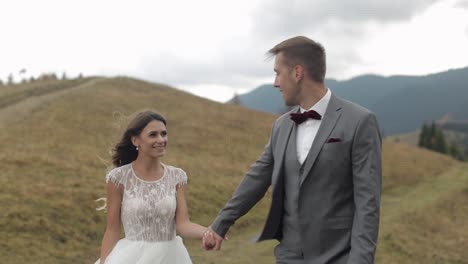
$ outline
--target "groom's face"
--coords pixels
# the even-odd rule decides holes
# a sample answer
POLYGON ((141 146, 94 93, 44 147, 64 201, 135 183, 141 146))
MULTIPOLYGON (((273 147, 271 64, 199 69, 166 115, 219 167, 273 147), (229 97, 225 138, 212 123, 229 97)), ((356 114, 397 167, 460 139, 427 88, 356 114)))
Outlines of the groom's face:
POLYGON ((295 79, 293 70, 286 64, 281 52, 276 55, 275 59, 275 63, 274 70, 276 74, 274 84, 275 87, 279 89, 282 94, 284 101, 287 106, 293 106, 298 104, 300 96, 300 88, 295 79))

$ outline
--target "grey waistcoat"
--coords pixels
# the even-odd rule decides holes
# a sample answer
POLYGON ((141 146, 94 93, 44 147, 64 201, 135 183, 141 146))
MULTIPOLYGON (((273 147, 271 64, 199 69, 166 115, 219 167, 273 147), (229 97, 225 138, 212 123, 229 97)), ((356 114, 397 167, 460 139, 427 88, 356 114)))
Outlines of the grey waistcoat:
POLYGON ((283 237, 281 243, 284 246, 299 253, 302 251, 302 246, 298 218, 298 206, 300 179, 303 169, 297 158, 296 140, 297 129, 295 125, 288 140, 284 161, 284 182, 285 198, 284 203, 283 226, 282 233, 283 231, 283 237))

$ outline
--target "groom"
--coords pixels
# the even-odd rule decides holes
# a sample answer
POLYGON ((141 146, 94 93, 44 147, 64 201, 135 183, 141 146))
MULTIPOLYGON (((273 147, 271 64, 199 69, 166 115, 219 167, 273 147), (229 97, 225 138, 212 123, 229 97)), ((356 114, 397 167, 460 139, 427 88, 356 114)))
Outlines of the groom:
POLYGON ((364 108, 335 96, 324 84, 326 66, 324 49, 319 43, 302 36, 286 40, 273 47, 269 52, 275 59, 274 70, 276 74, 274 86, 280 90, 287 106, 295 106, 290 112, 279 117, 273 125, 271 136, 261 156, 251 167, 229 201, 219 213, 211 226, 216 238, 216 245, 204 244, 205 249, 220 249, 223 238, 235 221, 249 211, 264 195, 268 188, 272 187, 272 202, 266 223, 258 241, 276 239, 280 242, 275 249, 276 263, 357 264, 373 264, 378 235, 381 186, 381 137, 375 115, 364 108))

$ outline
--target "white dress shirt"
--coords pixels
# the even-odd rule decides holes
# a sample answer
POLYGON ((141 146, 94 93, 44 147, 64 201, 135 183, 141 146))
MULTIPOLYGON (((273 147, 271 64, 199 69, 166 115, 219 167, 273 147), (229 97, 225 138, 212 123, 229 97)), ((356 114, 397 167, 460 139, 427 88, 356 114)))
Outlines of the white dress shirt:
MULTIPOLYGON (((298 160, 302 165, 309 152, 313 142, 315 138, 319 128, 322 120, 317 120, 309 118, 304 122, 298 125, 297 126, 296 145, 298 160)), ((327 93, 314 105, 310 109, 306 110, 300 107, 300 112, 303 113, 310 110, 314 110, 321 115, 323 120, 323 118, 326 110, 330 100, 331 94, 330 89, 327 89, 327 93)))

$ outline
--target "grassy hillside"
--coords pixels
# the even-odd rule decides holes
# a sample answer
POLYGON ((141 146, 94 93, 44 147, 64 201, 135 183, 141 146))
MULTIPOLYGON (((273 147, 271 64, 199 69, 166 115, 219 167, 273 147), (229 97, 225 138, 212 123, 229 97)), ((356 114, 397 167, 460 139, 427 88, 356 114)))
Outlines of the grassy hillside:
MULTIPOLYGON (((73 88, 62 90, 60 96, 49 93, 1 110, 2 126, 6 128, 0 136, 2 147, 0 154, 2 168, 0 200, 4 209, 0 221, 0 234, 8 238, 0 243, 0 257, 11 263, 31 261, 35 263, 51 263, 90 262, 98 256, 100 240, 104 229, 105 214, 94 210, 96 206, 94 199, 105 195, 104 175, 109 164, 109 151, 119 135, 127 115, 145 108, 154 108, 168 118, 169 148, 166 163, 182 167, 187 171, 190 181, 188 198, 193 219, 207 226, 230 195, 230 191, 235 188, 243 171, 248 168, 248 161, 254 160, 265 143, 274 116, 216 103, 166 87, 123 78, 109 79, 94 79, 73 88), (29 111, 15 111, 25 108, 29 111)), ((264 209, 248 216, 243 224, 260 221, 264 209)))
POLYGON ((436 177, 448 169, 460 163, 448 156, 424 149, 414 147, 407 144, 385 141, 383 145, 383 190, 386 191, 404 185, 414 185, 428 178, 436 177))
POLYGON ((81 79, 75 79, 66 81, 56 80, 40 80, 28 83, 11 85, 4 86, 0 86, 0 108, 4 108, 10 105, 13 105, 30 98, 56 92, 62 90, 76 86, 83 83, 87 82, 93 78, 83 78, 81 79))
POLYGON ((384 193, 382 200, 381 228, 377 258, 377 263, 399 263, 403 264, 424 263, 468 263, 468 254, 466 250, 468 246, 468 224, 466 220, 468 215, 467 201, 468 197, 468 167, 465 163, 447 170, 437 177, 427 178, 412 186, 400 186, 384 193))
MULTIPOLYGON (((168 118, 169 148, 165 162, 183 168, 189 175, 188 201, 192 220, 207 226, 229 197, 250 165, 259 155, 266 141, 275 116, 249 110, 236 106, 216 103, 164 86, 127 78, 89 78, 76 83, 72 81, 55 81, 53 90, 47 85, 28 87, 14 91, 21 100, 0 107, 1 148, 0 201, 0 236, 7 238, 0 240, 0 258, 3 263, 91 263, 98 257, 100 242, 105 226, 105 213, 97 212, 94 200, 105 195, 104 176, 110 164, 109 151, 119 136, 129 114, 148 108, 156 109, 168 118)), ((436 241, 420 242, 421 230, 413 227, 407 218, 397 218, 400 207, 390 201, 399 196, 402 203, 416 200, 410 190, 416 189, 433 197, 424 201, 434 201, 408 208, 415 220, 432 218, 440 203, 452 202, 459 216, 468 215, 468 207, 459 207, 462 203, 444 194, 452 190, 466 196, 463 187, 468 188, 465 165, 443 156, 401 144, 384 142, 384 203, 382 215, 396 218, 382 226, 382 234, 394 234, 390 239, 384 235, 379 255, 380 263, 392 263, 393 244, 410 243, 413 257, 425 255, 425 248, 438 245, 439 241, 446 242, 443 235, 436 241), (429 189, 436 180, 448 188, 440 190, 429 189), (402 230, 406 236, 399 237, 402 230)), ((276 242, 252 244, 252 240, 263 225, 269 201, 267 197, 229 232, 230 239, 221 252, 202 252, 197 241, 185 241, 195 263, 272 263, 272 248, 276 242)), ((456 239, 468 229, 467 224, 460 220, 446 224, 449 239, 456 239)), ((468 257, 459 246, 441 247, 439 254, 459 259, 468 257)), ((0 101, 13 93, 11 87, 0 91, 0 101)), ((450 216, 450 212, 444 210, 438 216, 441 221, 450 216)), ((436 260, 423 263, 440 263, 436 260)))

